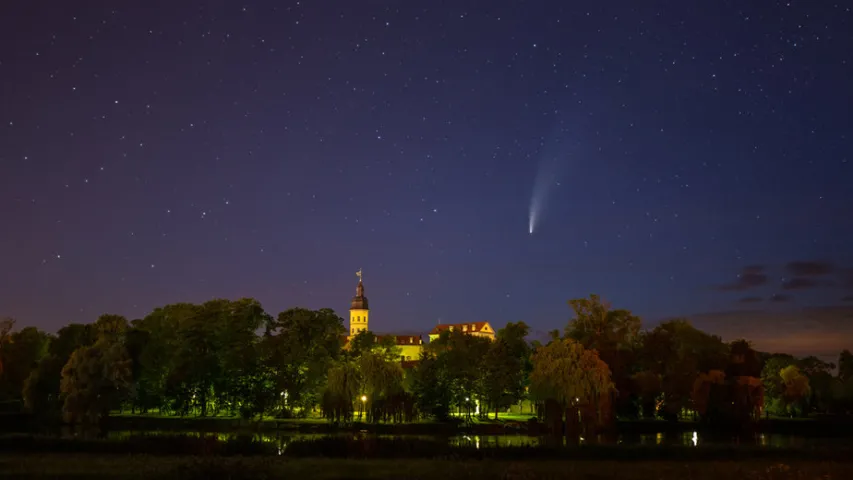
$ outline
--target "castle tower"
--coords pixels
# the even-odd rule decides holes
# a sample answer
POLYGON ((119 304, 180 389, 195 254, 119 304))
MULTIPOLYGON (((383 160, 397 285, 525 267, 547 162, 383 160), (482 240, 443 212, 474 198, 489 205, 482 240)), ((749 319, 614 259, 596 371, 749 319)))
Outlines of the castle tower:
POLYGON ((350 336, 354 336, 360 332, 368 330, 368 317, 369 315, 368 300, 364 293, 364 289, 362 281, 362 272, 361 269, 356 273, 359 279, 356 295, 352 300, 350 311, 350 336))

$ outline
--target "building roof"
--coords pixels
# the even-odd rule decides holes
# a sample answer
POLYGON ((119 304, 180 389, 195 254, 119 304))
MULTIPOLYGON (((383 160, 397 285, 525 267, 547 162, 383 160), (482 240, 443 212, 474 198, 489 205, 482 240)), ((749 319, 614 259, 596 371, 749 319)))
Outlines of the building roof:
POLYGON ((364 293, 364 288, 363 284, 360 279, 357 288, 357 292, 356 296, 352 298, 351 305, 351 309, 359 309, 368 310, 368 300, 364 293))
POLYGON ((473 322, 454 324, 440 324, 434 327, 430 333, 431 335, 435 335, 447 330, 455 330, 457 329, 467 333, 472 333, 483 332, 484 328, 488 325, 489 329, 486 329, 488 333, 494 333, 494 331, 486 321, 479 322, 473 322))

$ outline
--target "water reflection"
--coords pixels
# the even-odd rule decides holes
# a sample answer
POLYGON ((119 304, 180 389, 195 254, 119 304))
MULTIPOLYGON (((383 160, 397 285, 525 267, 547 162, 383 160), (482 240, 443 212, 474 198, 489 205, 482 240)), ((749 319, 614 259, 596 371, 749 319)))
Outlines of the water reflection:
MULTIPOLYGON (((111 431, 105 435, 107 439, 122 440, 140 436, 186 436, 210 438, 221 441, 236 440, 250 440, 274 444, 280 455, 292 442, 314 440, 333 437, 363 439, 361 438, 378 438, 418 439, 444 443, 452 446, 482 448, 509 447, 565 446, 573 444, 636 446, 688 446, 700 448, 704 446, 737 445, 748 445, 772 448, 796 448, 837 445, 846 442, 835 439, 812 438, 778 434, 757 434, 753 436, 735 436, 703 434, 698 432, 639 434, 611 434, 580 437, 575 441, 570 441, 563 437, 530 436, 521 434, 440 436, 436 435, 378 435, 365 433, 309 434, 278 432, 241 432, 215 433, 192 431, 111 431)), ((62 436, 79 436, 81 435, 67 432, 62 436)))

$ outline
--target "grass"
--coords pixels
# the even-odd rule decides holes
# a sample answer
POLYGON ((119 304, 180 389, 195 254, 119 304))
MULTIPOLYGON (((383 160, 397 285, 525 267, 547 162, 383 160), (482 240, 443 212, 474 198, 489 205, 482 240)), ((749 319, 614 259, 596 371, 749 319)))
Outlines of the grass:
POLYGON ((172 479, 189 480, 216 478, 244 479, 307 478, 324 480, 340 478, 366 480, 400 479, 425 480, 452 478, 526 480, 549 479, 600 480, 614 478, 629 480, 655 479, 660 480, 716 480, 720 478, 748 478, 754 480, 823 480, 853 478, 853 465, 818 462, 725 461, 708 463, 664 462, 654 461, 630 464, 599 461, 551 461, 518 463, 505 461, 393 460, 283 459, 278 457, 248 458, 153 457, 144 455, 116 456, 53 454, 23 455, 0 455, 0 470, 7 476, 30 478, 106 478, 168 480, 172 479))

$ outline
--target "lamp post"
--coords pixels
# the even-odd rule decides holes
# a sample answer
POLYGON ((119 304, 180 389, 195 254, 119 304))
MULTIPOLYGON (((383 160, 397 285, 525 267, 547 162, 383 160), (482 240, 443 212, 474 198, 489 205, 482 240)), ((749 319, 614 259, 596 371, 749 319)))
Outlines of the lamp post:
POLYGON ((362 401, 359 416, 360 422, 362 418, 362 412, 366 410, 366 404, 367 398, 364 394, 360 397, 361 403, 362 401))

